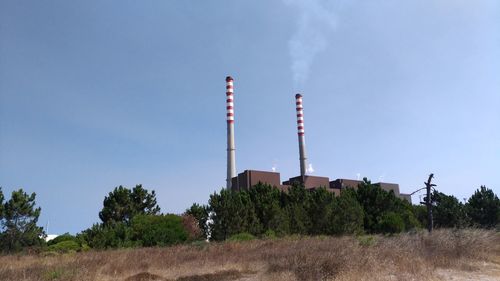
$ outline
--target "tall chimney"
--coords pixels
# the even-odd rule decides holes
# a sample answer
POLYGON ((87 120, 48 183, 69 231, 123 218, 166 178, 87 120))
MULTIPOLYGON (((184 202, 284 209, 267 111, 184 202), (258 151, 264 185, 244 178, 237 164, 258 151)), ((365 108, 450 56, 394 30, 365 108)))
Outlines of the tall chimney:
POLYGON ((305 176, 306 172, 307 163, 306 162, 307 158, 306 153, 305 143, 304 128, 304 118, 302 100, 302 95, 300 94, 296 94, 295 99, 296 97, 296 106, 297 120, 298 140, 299 144, 300 164, 300 172, 302 177, 305 176))
POLYGON ((226 76, 226 98, 227 120, 227 171, 226 188, 230 189, 232 185, 232 178, 236 176, 235 149, 234 134, 234 110, 233 87, 233 78, 230 76, 226 76))

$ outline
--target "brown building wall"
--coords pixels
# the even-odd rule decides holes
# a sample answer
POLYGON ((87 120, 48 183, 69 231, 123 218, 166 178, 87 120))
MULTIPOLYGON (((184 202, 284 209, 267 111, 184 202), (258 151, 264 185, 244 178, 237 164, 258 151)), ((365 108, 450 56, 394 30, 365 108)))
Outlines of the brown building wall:
POLYGON ((392 190, 397 197, 400 197, 399 185, 398 184, 390 183, 383 183, 382 182, 374 184, 380 186, 383 190, 390 191, 392 190))
POLYGON ((400 198, 405 200, 409 202, 410 204, 412 203, 411 196, 412 195, 408 194, 400 193, 400 197, 399 195, 400 198))
POLYGON ((232 189, 235 190, 247 190, 252 187, 256 185, 260 182, 264 184, 268 184, 272 186, 280 187, 280 174, 275 172, 260 171, 252 170, 246 170, 242 173, 238 174, 238 176, 232 179, 233 186, 232 189))
MULTIPOLYGON (((358 184, 362 183, 363 182, 358 180, 342 179, 337 179, 335 180, 330 182, 330 188, 333 189, 337 189, 341 190, 347 188, 351 188, 356 189, 358 188, 358 184)), ((390 191, 392 190, 394 192, 395 196, 400 198, 406 200, 411 203, 411 196, 407 194, 402 194, 399 189, 399 185, 394 183, 385 183, 379 182, 381 183, 376 183, 374 184, 380 186, 383 190, 390 191)))
POLYGON ((328 189, 329 185, 329 178, 327 177, 310 176, 306 175, 307 176, 299 176, 291 178, 287 181, 283 182, 283 185, 291 185, 295 183, 303 184, 304 185, 306 189, 311 189, 315 188, 324 187, 328 189))
POLYGON ((331 181, 329 184, 330 188, 339 189, 343 189, 350 188, 357 189, 358 185, 359 184, 363 182, 358 180, 342 179, 336 179, 335 181, 331 181))
POLYGON ((239 190, 239 188, 238 177, 233 177, 231 181, 232 185, 231 183, 231 189, 234 190, 239 190))

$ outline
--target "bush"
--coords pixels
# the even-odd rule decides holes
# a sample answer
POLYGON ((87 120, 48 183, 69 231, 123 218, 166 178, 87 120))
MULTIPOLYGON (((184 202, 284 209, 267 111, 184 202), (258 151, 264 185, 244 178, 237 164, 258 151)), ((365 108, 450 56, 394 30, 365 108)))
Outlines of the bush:
POLYGON ((132 247, 138 244, 132 240, 132 232, 130 228, 124 223, 110 224, 112 225, 97 224, 77 235, 77 238, 81 239, 82 243, 87 245, 92 248, 102 249, 124 247, 132 247))
POLYGON ((138 215, 133 218, 131 222, 131 228, 133 235, 133 240, 137 241, 140 245, 148 247, 153 246, 165 246, 184 242, 188 240, 188 234, 183 225, 183 219, 179 216, 170 214, 168 215, 138 215))
POLYGON ((415 215, 414 215, 412 210, 410 206, 410 209, 405 210, 400 213, 400 217, 401 217, 404 223, 405 232, 406 231, 410 231, 422 228, 422 226, 421 224, 415 215))
POLYGON ((65 233, 47 242, 47 246, 49 246, 57 244, 64 241, 73 241, 78 242, 78 239, 74 236, 68 233, 65 233))
POLYGON ((227 240, 231 241, 235 241, 239 242, 244 241, 250 241, 256 239, 254 238, 256 237, 249 233, 241 233, 233 235, 227 240))
POLYGON ((100 249, 115 248, 122 248, 142 246, 148 247, 153 246, 164 246, 186 242, 191 238, 195 239, 197 234, 195 231, 188 232, 183 224, 194 226, 197 230, 196 221, 188 219, 186 220, 179 216, 175 215, 137 215, 131 220, 130 225, 125 223, 101 224, 96 224, 81 233, 77 237, 77 241, 81 241, 82 249, 88 251, 88 247, 100 249))
POLYGON ((188 235, 188 240, 191 241, 205 239, 202 229, 200 229, 199 224, 196 218, 192 215, 188 214, 184 214, 183 216, 182 214, 182 224, 188 235))
POLYGON ((272 230, 270 229, 268 230, 264 233, 262 237, 265 239, 276 239, 277 237, 276 233, 272 230))
POLYGON ((393 212, 388 212, 383 214, 378 224, 379 230, 384 233, 398 233, 402 232, 405 228, 405 225, 403 220, 400 215, 393 212))
POLYGON ((69 240, 65 240, 67 241, 62 241, 56 244, 52 244, 52 245, 48 247, 48 251, 51 252, 55 252, 64 253, 80 251, 82 249, 81 248, 80 244, 75 241, 69 240))
POLYGON ((372 235, 360 235, 362 236, 358 236, 357 239, 359 241, 359 245, 366 247, 371 246, 376 244, 376 237, 372 235))

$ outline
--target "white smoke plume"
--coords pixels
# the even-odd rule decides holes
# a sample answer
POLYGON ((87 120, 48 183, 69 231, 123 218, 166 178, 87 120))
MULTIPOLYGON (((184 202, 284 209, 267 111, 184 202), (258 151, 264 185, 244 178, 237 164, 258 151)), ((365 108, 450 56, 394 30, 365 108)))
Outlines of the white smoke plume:
POLYGON ((299 88, 303 86, 309 75, 310 69, 316 55, 325 49, 328 44, 328 36, 336 29, 336 19, 332 10, 332 5, 337 1, 329 0, 283 0, 285 4, 296 8, 299 13, 297 24, 297 29, 295 33, 289 41, 289 50, 292 61, 291 66, 295 88, 299 88))
POLYGON ((379 182, 383 182, 385 178, 386 174, 385 173, 380 176, 379 177, 379 182))
POLYGON ((311 163, 309 163, 307 168, 306 171, 308 173, 314 173, 315 170, 314 169, 311 163))

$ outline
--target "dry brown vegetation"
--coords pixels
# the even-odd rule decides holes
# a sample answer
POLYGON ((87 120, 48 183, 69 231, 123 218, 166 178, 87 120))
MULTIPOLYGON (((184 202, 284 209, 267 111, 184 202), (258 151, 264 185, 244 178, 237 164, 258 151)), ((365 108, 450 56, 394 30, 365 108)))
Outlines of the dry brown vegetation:
POLYGON ((479 277, 485 280, 499 280, 500 274, 500 233, 492 231, 478 230, 439 230, 430 235, 424 232, 397 235, 392 237, 377 236, 345 237, 292 237, 276 240, 266 240, 202 244, 157 248, 128 249, 90 252, 56 256, 0 256, 0 280, 115 280, 138 281, 166 280, 189 281, 242 280, 440 280, 454 278, 455 273, 479 277))

